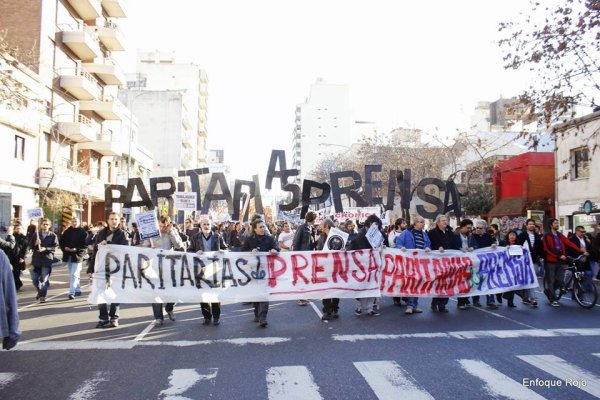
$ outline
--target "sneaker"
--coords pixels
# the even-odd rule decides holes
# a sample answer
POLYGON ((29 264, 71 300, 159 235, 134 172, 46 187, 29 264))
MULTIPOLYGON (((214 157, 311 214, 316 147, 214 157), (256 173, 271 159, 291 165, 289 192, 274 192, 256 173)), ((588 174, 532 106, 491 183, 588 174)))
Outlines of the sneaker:
POLYGON ((299 300, 297 304, 300 306, 305 306, 309 304, 309 301, 307 300, 299 300))
POLYGON ((354 311, 354 314, 358 316, 362 315, 362 310, 360 308, 356 308, 354 311))
POLYGON ((265 327, 269 324, 268 323, 266 320, 262 320, 259 322, 259 326, 264 328, 265 327))
POLYGON ((117 320, 112 320, 114 321, 110 321, 110 326, 111 328, 115 328, 119 326, 119 324, 117 320))
POLYGON ((531 299, 523 299, 522 302, 522 304, 528 305, 532 305, 531 301, 529 300, 531 299))
POLYGON ((556 301, 552 301, 551 304, 551 306, 556 307, 560 307, 560 304, 556 301))
POLYGON ((46 298, 44 296, 40 296, 39 299, 39 303, 44 303, 46 302, 46 298))
POLYGON ((407 306, 406 311, 405 309, 405 314, 413 314, 413 307, 411 306, 407 306))
POLYGON ((154 320, 154 325, 155 327, 159 327, 163 326, 164 322, 162 319, 158 319, 154 320))
POLYGON ((71 300, 75 299, 75 295, 71 294, 69 294, 68 297, 69 300, 71 300))
POLYGON ((216 326, 220 325, 220 322, 218 318, 214 318, 216 319, 213 319, 213 325, 216 326))
POLYGON ((487 305, 487 308, 490 309, 494 309, 494 310, 499 308, 498 305, 495 304, 495 303, 491 303, 487 305))
POLYGON ((321 318, 322 321, 328 321, 332 319, 332 315, 328 313, 324 314, 323 314, 321 318))
POLYGON ((99 321, 96 326, 96 328, 105 328, 109 326, 109 321, 99 321))
POLYGON ((173 311, 168 311, 167 314, 168 317, 171 321, 175 321, 176 320, 175 315, 173 311))
POLYGON ((417 307, 413 307, 413 313, 420 313, 424 312, 419 308, 417 307))
POLYGON ((76 292, 75 295, 77 297, 82 295, 82 293, 80 292, 76 292))
POLYGON ((381 314, 379 312, 375 311, 371 311, 366 314, 369 316, 380 316, 381 314))
POLYGON ((538 307, 538 303, 536 299, 531 299, 530 303, 533 308, 537 308, 538 307))
POLYGON ((202 324, 205 325, 209 325, 211 321, 210 319, 206 318, 204 319, 202 324))
POLYGON ((462 305, 458 305, 458 309, 463 310, 467 310, 467 305, 465 304, 460 304, 462 305))

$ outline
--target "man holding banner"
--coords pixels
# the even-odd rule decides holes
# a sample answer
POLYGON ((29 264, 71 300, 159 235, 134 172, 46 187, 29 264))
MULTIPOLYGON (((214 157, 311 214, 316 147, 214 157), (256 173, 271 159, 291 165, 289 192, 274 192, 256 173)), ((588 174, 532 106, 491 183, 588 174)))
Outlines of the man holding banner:
MULTIPOLYGON (((215 251, 223 251, 227 249, 227 247, 222 238, 218 233, 212 231, 210 222, 208 218, 203 217, 200 221, 200 226, 201 230, 191 238, 187 252, 197 253, 200 254, 204 252, 215 251)), ((219 302, 212 303, 200 303, 202 313, 204 318, 203 325, 209 325, 213 320, 213 325, 220 325, 220 320, 219 322, 221 311, 219 302)))
MULTIPOLYGON (((321 318, 324 321, 339 318, 339 306, 340 298, 328 298, 322 300, 323 308, 323 314, 321 318)), ((321 224, 321 228, 322 234, 318 241, 316 250, 323 250, 326 241, 331 229, 334 227, 334 223, 329 219, 324 219, 321 224)))
MULTIPOLYGON (((316 229, 314 229, 314 222, 318 215, 313 211, 308 211, 305 216, 305 223, 299 226, 294 236, 292 247, 292 251, 311 251, 315 249, 316 245, 316 229)), ((309 304, 309 300, 302 299, 298 301, 298 306, 305 306, 309 304)))
POLYGON ((31 273, 33 284, 36 288, 38 292, 36 298, 41 303, 45 302, 50 277, 54 260, 54 253, 57 246, 58 248, 58 240, 56 234, 50 231, 50 221, 46 218, 41 219, 40 231, 30 246, 33 250, 32 261, 33 268, 31 273))
MULTIPOLYGON (((396 238, 395 246, 403 251, 410 249, 419 249, 424 250, 428 253, 431 249, 431 242, 426 232, 424 231, 425 221, 423 217, 417 216, 414 221, 413 228, 405 230, 396 238)), ((409 297, 407 300, 407 307, 404 314, 422 313, 422 310, 418 306, 418 297, 409 297)))
MULTIPOLYGON (((87 271, 89 278, 92 279, 95 271, 95 261, 98 250, 98 246, 102 246, 109 244, 128 246, 129 244, 126 233, 119 229, 119 215, 115 212, 111 212, 107 221, 109 225, 95 235, 94 248, 87 271)), ((95 328, 118 327, 119 309, 120 303, 111 303, 109 312, 107 303, 98 304, 99 314, 99 321, 95 328)))

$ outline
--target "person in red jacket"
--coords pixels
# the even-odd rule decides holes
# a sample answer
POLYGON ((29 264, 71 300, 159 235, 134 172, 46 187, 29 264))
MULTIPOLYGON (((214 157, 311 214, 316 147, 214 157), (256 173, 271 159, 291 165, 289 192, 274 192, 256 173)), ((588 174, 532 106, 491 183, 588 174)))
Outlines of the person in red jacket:
POLYGON ((556 299, 556 289, 560 289, 564 294, 566 291, 564 284, 565 267, 563 263, 567 260, 566 253, 566 245, 578 253, 582 253, 587 256, 589 254, 583 251, 558 231, 559 223, 557 219, 551 218, 549 221, 550 231, 544 235, 543 242, 545 257, 544 285, 545 287, 544 292, 552 306, 556 307, 560 306, 556 299))

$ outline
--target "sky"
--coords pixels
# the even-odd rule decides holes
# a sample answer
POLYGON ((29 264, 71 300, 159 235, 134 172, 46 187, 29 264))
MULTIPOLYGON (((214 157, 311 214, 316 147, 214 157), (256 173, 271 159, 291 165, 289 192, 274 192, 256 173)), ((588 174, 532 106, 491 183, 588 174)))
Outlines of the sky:
POLYGON ((309 93, 310 86, 320 76, 325 82, 349 85, 354 120, 376 122, 379 132, 388 132, 397 127, 417 128, 444 136, 468 129, 470 116, 478 101, 489 101, 518 94, 529 86, 527 73, 504 70, 501 50, 496 43, 499 39, 498 22, 516 19, 529 6, 525 0, 487 1, 419 1, 257 0, 253 1, 157 0, 128 0, 128 16, 124 23, 127 51, 123 70, 134 73, 137 50, 174 51, 178 61, 195 63, 208 73, 208 144, 210 149, 223 149, 233 177, 245 179, 258 173, 264 183, 271 149, 284 149, 291 165, 291 144, 296 105, 302 103, 309 93))

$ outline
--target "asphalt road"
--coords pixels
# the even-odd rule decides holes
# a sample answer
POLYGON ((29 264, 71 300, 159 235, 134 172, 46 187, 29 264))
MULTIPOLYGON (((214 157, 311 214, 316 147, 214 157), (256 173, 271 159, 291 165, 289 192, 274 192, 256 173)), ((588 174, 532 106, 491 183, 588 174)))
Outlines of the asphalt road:
POLYGON ((473 308, 461 312, 451 300, 449 314, 435 314, 429 311, 427 298, 420 301, 424 314, 408 316, 388 298, 382 299, 381 317, 354 316, 354 300, 341 300, 341 318, 323 323, 319 317, 320 301, 313 301, 314 306, 299 307, 295 302, 271 303, 268 328, 261 328, 252 322, 252 306, 240 304, 224 306, 220 326, 203 326, 199 305, 176 305, 177 322, 168 321, 160 328, 152 327, 151 305, 124 305, 121 309, 120 327, 110 329, 96 329, 97 307, 87 305, 85 296, 72 300, 67 299, 68 278, 64 267, 54 269, 47 304, 37 304, 32 286, 19 293, 22 339, 17 349, 0 353, 0 399, 286 399, 483 399, 487 398, 540 399, 600 399, 600 307, 586 311, 569 299, 564 299, 560 308, 550 307, 539 294, 540 306, 537 310, 521 304, 515 309, 508 309, 505 304, 496 311, 473 308))

